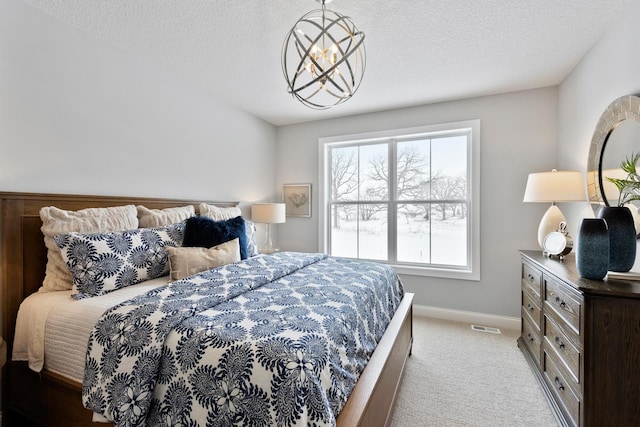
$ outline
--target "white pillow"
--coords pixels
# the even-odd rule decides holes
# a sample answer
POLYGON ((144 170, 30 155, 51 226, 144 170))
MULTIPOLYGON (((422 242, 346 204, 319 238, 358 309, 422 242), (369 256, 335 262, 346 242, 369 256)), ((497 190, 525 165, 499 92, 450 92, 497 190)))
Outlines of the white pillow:
POLYGON ((240 208, 236 207, 222 208, 204 203, 200 203, 199 207, 199 211, 200 215, 205 216, 212 219, 216 221, 226 220, 241 216, 241 212, 240 208))
POLYGON ((172 281, 179 280, 206 270, 216 267, 240 261, 240 252, 239 239, 236 238, 232 240, 210 248, 194 247, 167 247, 165 248, 169 257, 170 265, 170 277, 172 281))
POLYGON ((195 215, 195 210, 194 206, 190 205, 179 207, 174 207, 162 209, 150 209, 138 204, 137 211, 140 228, 152 228, 165 226, 177 223, 189 218, 195 215))
POLYGON ((133 204, 125 206, 102 208, 89 208, 76 211, 63 210, 52 206, 44 207, 40 210, 40 216, 43 223, 41 230, 44 235, 44 241, 48 250, 46 272, 41 292, 64 290, 69 290, 73 287, 71 275, 67 266, 62 258, 60 250, 53 239, 57 234, 73 232, 88 233, 122 231, 138 228, 137 210, 133 204))

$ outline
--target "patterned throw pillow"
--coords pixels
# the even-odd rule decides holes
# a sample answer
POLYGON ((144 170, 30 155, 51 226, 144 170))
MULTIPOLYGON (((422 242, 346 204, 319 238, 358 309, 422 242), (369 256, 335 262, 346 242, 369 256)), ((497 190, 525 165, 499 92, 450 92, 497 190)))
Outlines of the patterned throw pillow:
POLYGON ((247 257, 252 257, 258 255, 258 249, 256 241, 256 230, 254 222, 245 219, 246 234, 247 252, 247 257))
POLYGON ((163 276, 169 274, 169 261, 165 246, 181 246, 184 234, 184 222, 163 227, 136 229, 120 232, 84 234, 75 232, 57 235, 54 239, 60 249, 64 260, 71 273, 73 280, 73 293, 76 299, 100 295, 147 280, 163 276))
POLYGON ((58 234, 73 232, 90 233, 118 232, 126 230, 138 228, 137 212, 134 205, 100 208, 88 208, 76 211, 63 210, 53 206, 43 207, 40 211, 40 216, 43 223, 41 229, 44 236, 44 242, 48 250, 47 257, 46 273, 41 291, 71 290, 73 287, 72 278, 58 248, 53 239, 58 234))

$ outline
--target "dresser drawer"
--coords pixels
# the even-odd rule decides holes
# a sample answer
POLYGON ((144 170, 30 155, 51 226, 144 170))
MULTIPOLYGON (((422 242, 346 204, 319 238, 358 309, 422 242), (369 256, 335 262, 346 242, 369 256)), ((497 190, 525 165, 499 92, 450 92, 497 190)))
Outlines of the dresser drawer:
POLYGON ((534 295, 540 296, 541 294, 542 274, 540 270, 534 267, 526 262, 522 262, 522 281, 523 285, 531 289, 534 295))
POLYGON ((537 365, 540 365, 541 345, 541 338, 539 330, 535 328, 527 318, 528 317, 522 317, 522 339, 528 349, 530 354, 534 357, 537 365))
POLYGON ((545 276, 545 295, 544 299, 545 303, 545 307, 550 307, 565 323, 571 327, 576 335, 580 335, 581 300, 580 296, 571 291, 567 284, 563 284, 548 276, 545 276))
POLYGON ((545 315, 544 322, 544 334, 545 350, 550 349, 555 352, 559 359, 565 365, 574 384, 576 390, 579 390, 580 376, 580 365, 581 353, 574 345, 571 340, 555 322, 551 317, 545 315))
POLYGON ((537 299, 532 296, 528 290, 528 287, 522 286, 522 308, 523 312, 530 318, 529 320, 534 323, 538 330, 542 329, 541 328, 541 308, 539 304, 539 295, 537 299))
POLYGON ((581 402, 570 387, 566 377, 566 372, 556 360, 547 352, 543 350, 544 366, 544 376, 547 383, 552 392, 556 397, 556 401, 566 414, 569 425, 578 426, 580 421, 580 408, 581 402))

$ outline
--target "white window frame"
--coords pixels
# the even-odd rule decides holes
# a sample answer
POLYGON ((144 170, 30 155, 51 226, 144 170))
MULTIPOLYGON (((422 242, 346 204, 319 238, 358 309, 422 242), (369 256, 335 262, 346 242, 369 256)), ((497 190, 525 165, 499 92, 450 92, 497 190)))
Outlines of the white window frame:
POLYGON ((330 187, 328 182, 329 176, 328 152, 330 145, 338 144, 371 143, 377 140, 386 140, 394 138, 401 138, 426 137, 458 131, 469 132, 468 168, 469 188, 470 195, 469 210, 470 215, 469 222, 470 231, 468 235, 469 261, 467 268, 461 269, 436 268, 430 266, 408 265, 391 265, 398 274, 480 281, 480 120, 471 120, 407 128, 378 131, 347 135, 319 138, 319 233, 320 251, 327 253, 329 249, 329 195, 326 189, 330 187))

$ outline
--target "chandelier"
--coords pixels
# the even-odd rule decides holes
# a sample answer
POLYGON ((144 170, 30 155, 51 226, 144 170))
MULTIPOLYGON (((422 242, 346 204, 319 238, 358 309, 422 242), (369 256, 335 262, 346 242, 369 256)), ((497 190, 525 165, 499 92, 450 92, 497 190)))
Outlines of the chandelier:
POLYGON ((326 109, 344 102, 353 96, 360 84, 365 71, 365 58, 364 33, 358 30, 350 18, 325 8, 325 0, 316 0, 322 3, 322 9, 312 11, 301 17, 286 36, 282 52, 282 67, 288 86, 288 92, 309 108, 326 109))

